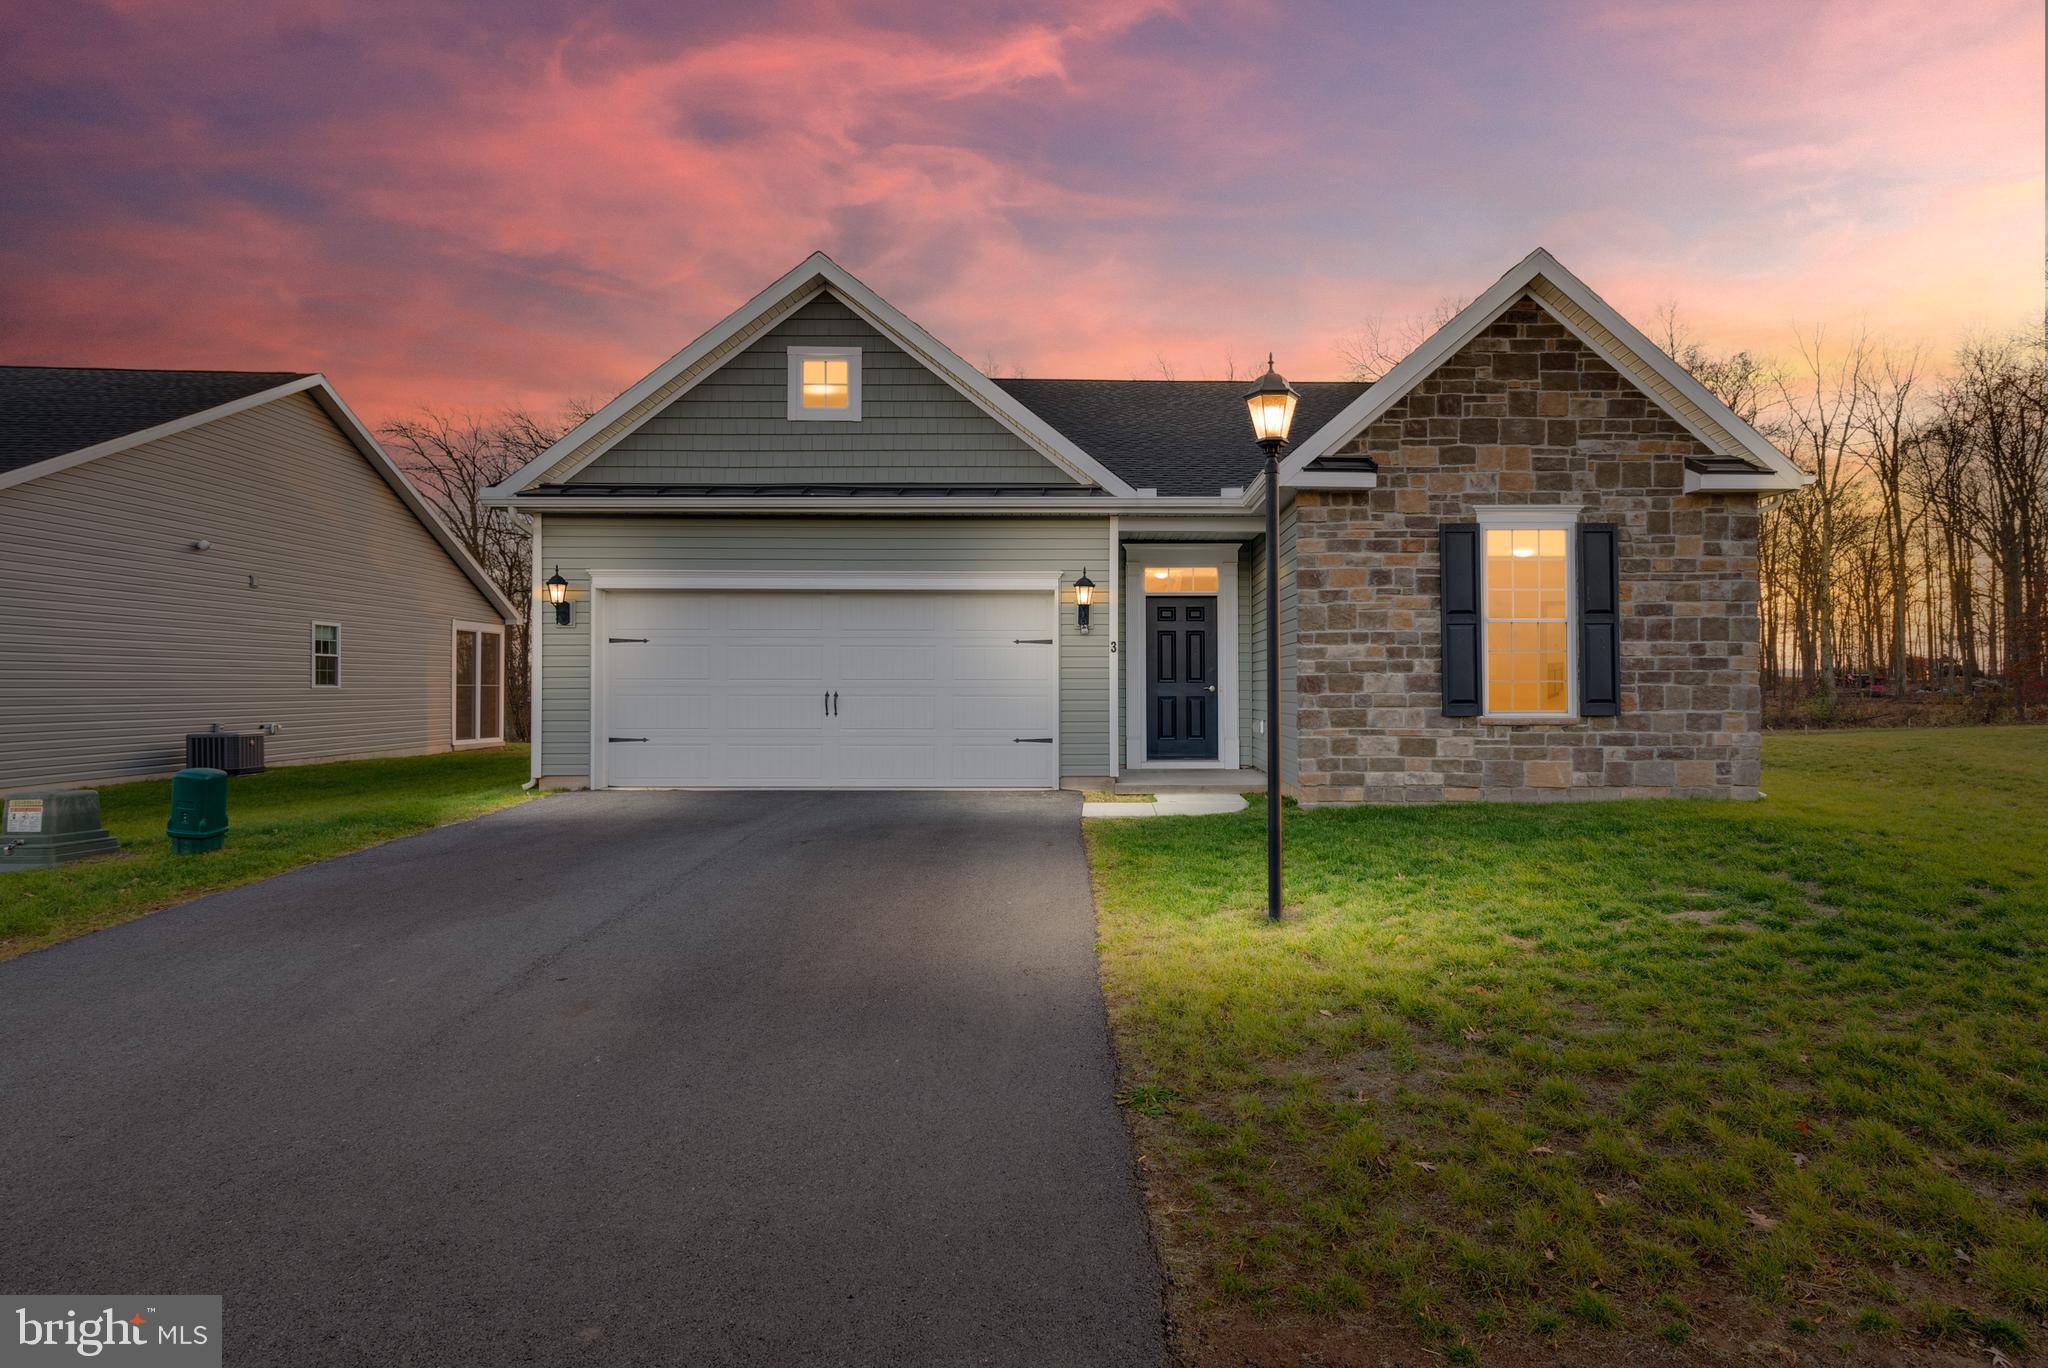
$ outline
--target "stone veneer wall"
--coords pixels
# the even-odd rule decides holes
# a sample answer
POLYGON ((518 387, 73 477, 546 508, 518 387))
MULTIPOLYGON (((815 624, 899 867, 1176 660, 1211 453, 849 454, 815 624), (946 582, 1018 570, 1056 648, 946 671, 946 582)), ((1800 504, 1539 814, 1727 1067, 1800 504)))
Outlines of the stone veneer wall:
POLYGON ((1683 457, 1704 449, 1681 425, 1527 296, 1343 450, 1372 455, 1380 466, 1376 489, 1302 492, 1298 495, 1298 797, 1306 803, 1674 796, 1754 797, 1759 780, 1760 712, 1756 495, 1682 493, 1683 457), (1618 524, 1621 607, 1621 710, 1618 716, 1507 724, 1441 714, 1437 529, 1446 522, 1475 522, 1474 505, 1584 505, 1580 520, 1618 524))

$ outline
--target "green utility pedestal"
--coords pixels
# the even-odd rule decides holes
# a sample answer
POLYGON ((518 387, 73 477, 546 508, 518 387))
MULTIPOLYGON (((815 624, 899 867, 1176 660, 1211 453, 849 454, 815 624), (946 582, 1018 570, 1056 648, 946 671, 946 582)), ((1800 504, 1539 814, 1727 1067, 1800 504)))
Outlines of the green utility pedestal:
POLYGON ((93 855, 117 851, 118 841, 101 825, 97 791, 86 789, 56 789, 13 794, 0 801, 0 871, 49 867, 93 855))
POLYGON ((188 854, 216 851, 222 848, 227 830, 227 774, 223 769, 189 768, 177 772, 173 777, 171 813, 166 829, 175 853, 188 854))

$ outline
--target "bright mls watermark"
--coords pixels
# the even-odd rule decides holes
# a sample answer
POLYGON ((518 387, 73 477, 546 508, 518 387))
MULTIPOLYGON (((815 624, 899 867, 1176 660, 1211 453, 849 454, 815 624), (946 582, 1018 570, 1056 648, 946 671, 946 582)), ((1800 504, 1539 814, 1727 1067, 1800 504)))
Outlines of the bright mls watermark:
POLYGON ((37 1296, 0 1296, 0 1368, 32 1368, 84 1360, 113 1364, 148 1364, 155 1368, 220 1368, 222 1299, 217 1296, 176 1295, 150 1296, 37 1296))

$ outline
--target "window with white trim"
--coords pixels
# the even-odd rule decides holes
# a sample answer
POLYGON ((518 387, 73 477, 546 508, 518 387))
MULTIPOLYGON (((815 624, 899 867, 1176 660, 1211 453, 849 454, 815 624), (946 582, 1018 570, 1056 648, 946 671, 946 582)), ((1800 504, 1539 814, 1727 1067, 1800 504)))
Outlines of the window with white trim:
POLYGON ((339 623, 312 623, 311 652, 311 683, 313 687, 330 688, 340 686, 340 639, 341 629, 339 623))
POLYGON ((503 738, 503 631, 478 624, 456 624, 454 643, 454 721, 453 740, 458 744, 497 742, 503 738))
POLYGON ((1571 526, 1561 523, 1550 526, 1488 526, 1483 528, 1484 677, 1486 714, 1516 716, 1569 715, 1572 709, 1571 587, 1571 526))
POLYGON ((860 417, 861 395, 861 350, 856 347, 789 347, 788 353, 788 417, 793 420, 857 421, 860 417))

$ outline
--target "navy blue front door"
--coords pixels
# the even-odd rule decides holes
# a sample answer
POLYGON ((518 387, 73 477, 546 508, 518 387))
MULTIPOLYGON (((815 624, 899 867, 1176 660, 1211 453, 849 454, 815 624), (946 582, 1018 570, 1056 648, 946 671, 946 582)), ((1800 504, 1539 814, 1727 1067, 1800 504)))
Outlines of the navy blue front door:
POLYGON ((1216 759, 1219 753, 1217 736, 1218 698, 1216 675, 1216 596, 1152 596, 1145 598, 1147 629, 1147 758, 1152 759, 1216 759))

